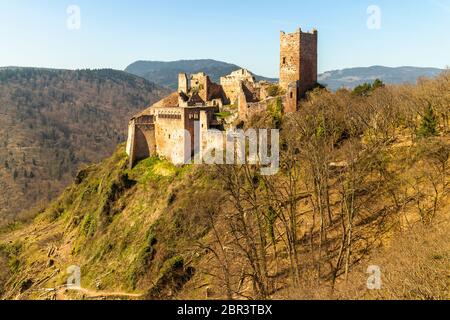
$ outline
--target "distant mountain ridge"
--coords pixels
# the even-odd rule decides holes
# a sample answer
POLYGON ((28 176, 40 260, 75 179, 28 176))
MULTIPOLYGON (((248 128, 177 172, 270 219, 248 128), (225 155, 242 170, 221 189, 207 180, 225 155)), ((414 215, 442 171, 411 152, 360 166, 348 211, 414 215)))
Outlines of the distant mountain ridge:
MULTIPOLYGON (((234 64, 208 59, 202 59, 198 60, 182 60, 169 62, 155 61, 137 61, 128 66, 125 71, 138 76, 142 77, 147 80, 172 89, 177 89, 178 73, 195 73, 204 72, 210 76, 211 80, 218 83, 221 77, 227 75, 236 70, 241 69, 241 67, 234 64)), ((257 80, 264 80, 273 82, 278 80, 276 79, 255 75, 257 80)))
POLYGON ((374 80, 379 79, 388 84, 415 83, 419 77, 435 77, 444 71, 443 69, 414 67, 409 66, 392 68, 393 67, 375 66, 367 67, 350 68, 346 69, 329 71, 319 75, 318 82, 325 85, 331 90, 336 90, 343 87, 351 89, 363 83, 372 83, 374 80))
MULTIPOLYGON (((326 86, 333 91, 343 87, 351 89, 363 83, 372 82, 377 78, 389 84, 414 83, 421 77, 434 77, 443 72, 443 69, 414 67, 408 66, 395 68, 380 66, 366 67, 350 68, 339 70, 334 70, 323 73, 318 76, 318 82, 326 86)), ((214 82, 219 82, 221 76, 227 75, 241 68, 237 65, 210 59, 204 59, 202 60, 182 60, 170 62, 152 61, 137 61, 128 66, 125 71, 144 78, 159 85, 167 87, 171 89, 176 89, 177 85, 178 74, 183 72, 190 73, 204 72, 208 74, 214 82)), ((279 81, 278 79, 265 77, 256 75, 257 80, 265 80, 273 82, 279 81)))

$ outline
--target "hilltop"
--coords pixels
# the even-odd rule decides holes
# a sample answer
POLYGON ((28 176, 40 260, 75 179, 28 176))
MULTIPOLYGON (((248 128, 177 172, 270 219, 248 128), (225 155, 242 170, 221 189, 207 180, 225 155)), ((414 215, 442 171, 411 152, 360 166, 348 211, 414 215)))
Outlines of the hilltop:
POLYGON ((0 233, 0 286, 4 299, 49 298, 186 299, 223 298, 246 299, 296 298, 405 299, 446 299, 450 298, 448 273, 449 265, 450 160, 449 111, 450 75, 446 73, 434 80, 425 80, 414 86, 379 86, 353 92, 342 90, 334 94, 317 88, 302 104, 299 112, 289 115, 279 115, 278 103, 251 118, 246 125, 253 128, 281 127, 281 171, 276 176, 261 176, 258 166, 175 166, 163 159, 149 158, 140 162, 132 169, 128 168, 124 145, 120 145, 112 157, 98 164, 87 166, 78 173, 72 185, 30 224, 12 224, 0 233), (66 291, 67 267, 80 266, 82 291, 66 291), (379 291, 367 288, 368 266, 381 267, 383 284, 379 291))
POLYGON ((143 79, 121 71, 109 70, 79 70, 75 71, 46 69, 10 67, 0 69, 0 135, 2 139, 0 151, 0 188, 3 192, 0 196, 0 225, 23 216, 20 212, 33 216, 28 210, 40 203, 45 203, 59 194, 73 179, 74 175, 81 164, 96 162, 111 154, 118 143, 125 141, 126 133, 127 119, 144 106, 155 102, 167 94, 167 90, 143 79))
POLYGON ((319 82, 325 85, 331 90, 336 90, 343 87, 351 89, 359 85, 366 83, 372 83, 374 80, 379 79, 388 84, 399 84, 406 83, 415 84, 419 78, 424 77, 433 78, 445 71, 443 69, 433 68, 407 67, 399 67, 395 68, 380 66, 373 66, 369 67, 361 67, 330 71, 320 74, 318 78, 319 82))
MULTIPOLYGON (((208 74, 213 82, 219 82, 220 78, 242 68, 236 65, 210 59, 205 59, 203 60, 183 60, 170 62, 152 61, 138 61, 131 64, 124 70, 127 72, 142 77, 159 85, 167 87, 176 90, 178 83, 178 73, 184 73, 193 74, 201 72, 208 74)), ((278 80, 255 75, 256 81, 265 80, 271 82, 275 82, 278 80)))

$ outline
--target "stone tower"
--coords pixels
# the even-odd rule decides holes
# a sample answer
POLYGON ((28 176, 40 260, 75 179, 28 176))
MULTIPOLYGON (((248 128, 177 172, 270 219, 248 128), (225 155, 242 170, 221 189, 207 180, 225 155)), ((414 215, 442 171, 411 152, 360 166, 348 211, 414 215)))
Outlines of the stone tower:
POLYGON ((180 73, 178 77, 178 91, 179 93, 184 92, 182 93, 188 94, 189 92, 189 81, 186 73, 180 73))
POLYGON ((315 87, 317 80, 317 63, 318 33, 315 29, 311 32, 303 32, 300 28, 296 32, 288 34, 281 32, 280 37, 280 86, 288 93, 286 109, 287 113, 296 111, 298 99, 302 97, 309 90, 315 87), (297 87, 297 93, 293 92, 293 87, 297 87))

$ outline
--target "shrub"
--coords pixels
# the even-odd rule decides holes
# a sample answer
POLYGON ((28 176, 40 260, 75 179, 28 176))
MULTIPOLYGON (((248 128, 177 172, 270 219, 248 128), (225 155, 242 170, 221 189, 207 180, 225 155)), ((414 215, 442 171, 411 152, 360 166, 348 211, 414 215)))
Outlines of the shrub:
POLYGON ((267 94, 271 97, 275 97, 280 96, 284 94, 284 91, 279 85, 275 84, 271 84, 266 90, 267 94))
POLYGON ((438 121, 431 104, 428 104, 428 107, 426 108, 424 116, 423 116, 421 124, 418 130, 418 136, 423 138, 435 136, 438 134, 437 125, 438 127, 438 121))
POLYGON ((272 118, 273 120, 273 124, 275 128, 279 128, 281 127, 283 106, 282 99, 279 97, 269 105, 268 112, 272 118))
POLYGON ((358 96, 368 96, 374 91, 385 86, 383 82, 379 79, 377 79, 372 83, 374 84, 366 83, 362 84, 356 87, 355 88, 353 91, 353 95, 358 96))

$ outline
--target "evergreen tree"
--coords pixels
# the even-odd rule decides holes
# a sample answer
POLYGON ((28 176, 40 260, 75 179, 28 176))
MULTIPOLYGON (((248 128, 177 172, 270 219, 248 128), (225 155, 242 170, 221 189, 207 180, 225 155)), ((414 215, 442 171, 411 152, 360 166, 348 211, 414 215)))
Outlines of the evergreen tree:
POLYGON ((354 88, 353 93, 353 95, 358 96, 368 96, 374 91, 379 88, 381 88, 385 87, 385 84, 380 79, 376 79, 373 83, 374 84, 366 83, 362 84, 354 88))
POLYGON ((354 88, 353 93, 353 95, 358 96, 368 96, 370 93, 372 89, 372 85, 368 83, 364 83, 354 88))
POLYGON ((385 85, 382 80, 378 79, 376 79, 372 85, 372 91, 378 88, 383 88, 385 85))
POLYGON ((418 130, 418 136, 423 137, 428 137, 435 136, 439 133, 437 128, 438 124, 437 118, 434 112, 433 108, 431 104, 428 104, 428 107, 426 108, 424 116, 423 116, 421 124, 418 130))

